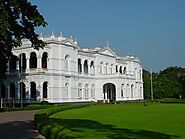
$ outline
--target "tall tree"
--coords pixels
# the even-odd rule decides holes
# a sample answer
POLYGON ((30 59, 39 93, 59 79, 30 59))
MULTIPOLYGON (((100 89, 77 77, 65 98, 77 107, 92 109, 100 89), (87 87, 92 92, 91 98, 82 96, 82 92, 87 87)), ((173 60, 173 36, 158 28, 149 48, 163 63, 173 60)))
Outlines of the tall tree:
POLYGON ((21 46, 21 40, 23 39, 27 39, 31 41, 32 45, 32 47, 36 49, 42 48, 46 45, 43 41, 38 38, 38 34, 36 34, 35 30, 36 28, 41 26, 45 27, 47 24, 43 17, 39 12, 36 5, 32 5, 28 0, 0 0, 0 81, 3 77, 4 79, 5 71, 6 66, 5 68, 6 63, 12 54, 11 52, 13 48, 21 46))
POLYGON ((144 98, 146 99, 150 99, 151 95, 150 94, 150 88, 151 90, 150 85, 150 72, 145 70, 143 70, 143 77, 144 85, 143 83, 144 93, 144 98))
MULTIPOLYGON (((177 67, 169 67, 158 73, 153 73, 153 86, 154 98, 179 98, 180 96, 183 98, 185 98, 185 68, 177 67)), ((151 87, 150 82, 150 74, 148 71, 144 70, 143 74, 144 84, 144 94, 146 99, 150 98, 150 92, 151 87)))

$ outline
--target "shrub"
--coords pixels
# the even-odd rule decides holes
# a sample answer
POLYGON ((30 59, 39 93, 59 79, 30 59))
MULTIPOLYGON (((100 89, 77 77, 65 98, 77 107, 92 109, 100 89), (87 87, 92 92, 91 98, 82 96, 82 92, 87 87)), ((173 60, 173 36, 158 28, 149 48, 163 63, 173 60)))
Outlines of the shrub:
POLYGON ((29 110, 35 110, 48 108, 53 107, 53 105, 43 104, 29 104, 29 105, 22 107, 24 108, 17 107, 13 108, 9 107, 10 108, 4 108, 4 111, 8 112, 12 111, 16 111, 29 110))
POLYGON ((81 104, 79 105, 64 105, 56 106, 54 107, 41 110, 34 115, 34 118, 35 124, 40 133, 46 137, 46 138, 53 139, 58 139, 63 138, 68 139, 66 138, 71 138, 71 136, 73 136, 75 137, 76 135, 62 125, 55 119, 50 118, 51 115, 58 112, 70 109, 73 109, 80 108, 88 106, 88 104, 81 104))
POLYGON ((161 103, 185 103, 185 99, 181 99, 169 98, 166 98, 162 99, 157 100, 161 103))

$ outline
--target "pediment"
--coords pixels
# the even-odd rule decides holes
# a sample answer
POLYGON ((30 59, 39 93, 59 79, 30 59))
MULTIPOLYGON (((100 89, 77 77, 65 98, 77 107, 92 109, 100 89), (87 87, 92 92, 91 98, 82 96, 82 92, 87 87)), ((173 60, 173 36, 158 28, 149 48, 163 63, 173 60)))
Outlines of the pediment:
POLYGON ((64 44, 70 46, 72 46, 76 47, 76 44, 72 41, 68 39, 65 40, 61 42, 64 44))
POLYGON ((110 48, 106 48, 100 51, 102 52, 99 53, 106 55, 116 57, 115 51, 114 53, 110 48))

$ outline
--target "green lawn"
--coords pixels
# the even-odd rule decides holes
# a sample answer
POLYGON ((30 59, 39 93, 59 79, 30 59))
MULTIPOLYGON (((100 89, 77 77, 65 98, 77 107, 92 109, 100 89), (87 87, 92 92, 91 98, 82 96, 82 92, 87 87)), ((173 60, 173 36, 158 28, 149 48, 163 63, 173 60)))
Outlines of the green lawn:
POLYGON ((95 138, 99 139, 102 138, 110 138, 121 139, 119 138, 128 139, 161 139, 180 138, 185 139, 185 104, 150 104, 146 106, 142 104, 109 104, 107 105, 91 105, 87 107, 78 109, 68 110, 61 112, 55 114, 49 117, 61 124, 65 127, 71 131, 72 131, 71 138, 95 138))

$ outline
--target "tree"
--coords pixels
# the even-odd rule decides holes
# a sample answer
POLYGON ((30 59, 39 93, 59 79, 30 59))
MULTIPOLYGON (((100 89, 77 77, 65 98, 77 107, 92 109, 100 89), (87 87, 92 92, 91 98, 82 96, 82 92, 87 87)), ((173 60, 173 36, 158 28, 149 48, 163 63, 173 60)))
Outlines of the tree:
MULTIPOLYGON (((153 81, 153 86, 154 98, 179 98, 180 95, 183 99, 185 96, 185 68, 177 67, 169 67, 158 73, 152 73, 153 81)), ((144 89, 144 91, 145 99, 149 99, 151 94, 150 88, 151 90, 150 77, 150 72, 143 70, 144 89)))
MULTIPOLYGON (((149 71, 145 70, 143 70, 143 79, 144 85, 143 83, 144 93, 144 98, 147 99, 151 99, 151 73, 149 71)), ((157 79, 158 73, 156 73, 152 72, 152 77, 153 83, 154 85, 157 79)))
POLYGON ((150 85, 150 72, 145 70, 143 70, 143 77, 144 85, 143 83, 144 93, 144 98, 146 99, 150 99, 151 95, 150 94, 150 88, 151 90, 150 85))
POLYGON ((43 41, 38 38, 38 34, 36 34, 35 30, 36 28, 41 26, 45 27, 47 24, 43 17, 39 12, 37 9, 37 6, 33 5, 27 0, 1 0, 0 3, 0 80, 5 77, 6 62, 7 62, 12 54, 12 48, 13 48, 21 46, 21 40, 23 39, 27 39, 31 41, 32 45, 32 47, 36 49, 42 48, 46 45, 43 41))

